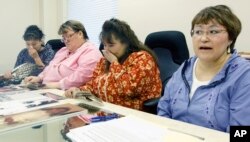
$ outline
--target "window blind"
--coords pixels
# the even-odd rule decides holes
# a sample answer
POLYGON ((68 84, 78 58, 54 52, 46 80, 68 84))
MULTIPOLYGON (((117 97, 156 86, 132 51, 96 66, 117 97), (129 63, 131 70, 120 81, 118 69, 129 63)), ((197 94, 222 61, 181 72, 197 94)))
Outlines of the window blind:
POLYGON ((69 0, 68 3, 68 20, 77 20, 81 22, 84 26, 85 27, 90 40, 91 41, 97 45, 97 47, 98 47, 100 43, 99 39, 99 35, 101 31, 101 28, 105 20, 107 20, 114 17, 117 17, 118 9, 118 0, 69 0))

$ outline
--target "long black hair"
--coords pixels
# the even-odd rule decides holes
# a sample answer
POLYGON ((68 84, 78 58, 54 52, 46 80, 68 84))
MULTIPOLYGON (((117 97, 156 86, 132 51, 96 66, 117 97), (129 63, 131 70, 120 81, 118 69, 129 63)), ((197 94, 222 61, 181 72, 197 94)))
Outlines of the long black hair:
MULTIPOLYGON (((155 61, 157 62, 157 59, 155 55, 148 47, 138 40, 138 39, 134 32, 126 22, 113 18, 112 19, 105 21, 102 27, 102 30, 99 37, 100 41, 103 43, 104 41, 111 44, 113 43, 114 39, 116 39, 120 40, 121 43, 125 44, 127 48, 126 49, 125 54, 119 58, 118 57, 118 62, 122 64, 128 57, 131 53, 136 52, 143 50, 149 52, 147 53, 151 54, 155 61)), ((107 60, 106 63, 105 71, 108 72, 110 64, 107 60)))

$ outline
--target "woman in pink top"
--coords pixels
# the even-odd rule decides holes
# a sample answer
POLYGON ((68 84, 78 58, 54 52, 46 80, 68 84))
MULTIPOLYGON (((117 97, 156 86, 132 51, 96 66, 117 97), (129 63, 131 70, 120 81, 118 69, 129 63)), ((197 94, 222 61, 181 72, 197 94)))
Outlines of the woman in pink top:
POLYGON ((58 51, 53 59, 47 67, 37 76, 30 76, 24 79, 24 83, 36 83, 41 82, 46 85, 46 88, 56 88, 65 90, 71 87, 78 87, 83 84, 84 84, 90 80, 92 76, 92 74, 97 62, 99 61, 102 55, 97 47, 92 43, 88 40, 88 36, 86 31, 84 27, 79 21, 70 20, 62 24, 58 32, 62 37, 62 39, 66 46, 62 48, 58 51))

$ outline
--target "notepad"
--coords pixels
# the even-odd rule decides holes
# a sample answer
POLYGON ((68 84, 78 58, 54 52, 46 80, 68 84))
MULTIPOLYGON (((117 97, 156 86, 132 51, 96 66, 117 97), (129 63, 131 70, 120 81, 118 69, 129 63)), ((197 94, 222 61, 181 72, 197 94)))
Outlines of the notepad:
POLYGON ((126 116, 124 117, 104 122, 96 123, 89 125, 73 129, 71 129, 69 133, 66 135, 74 142, 80 142, 84 141, 93 142, 145 142, 175 142, 182 139, 178 137, 184 137, 186 138, 181 140, 188 140, 190 141, 188 142, 199 142, 200 140, 194 137, 180 133, 175 132, 171 131, 164 127, 161 127, 153 123, 135 116, 126 116), (173 136, 177 136, 177 137, 173 137, 173 136))

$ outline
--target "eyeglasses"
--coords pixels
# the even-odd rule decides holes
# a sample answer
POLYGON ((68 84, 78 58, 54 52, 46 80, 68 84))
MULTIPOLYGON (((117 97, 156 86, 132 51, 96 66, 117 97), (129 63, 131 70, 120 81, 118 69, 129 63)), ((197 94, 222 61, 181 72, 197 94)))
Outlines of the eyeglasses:
POLYGON ((195 37, 200 37, 204 35, 205 34, 207 35, 205 36, 211 37, 215 37, 222 33, 222 32, 226 32, 228 30, 222 29, 211 29, 207 31, 205 31, 201 29, 195 29, 191 31, 191 35, 195 37))
POLYGON ((62 36, 61 42, 62 41, 63 42, 67 41, 73 37, 73 36, 76 32, 73 33, 66 36, 62 36))

